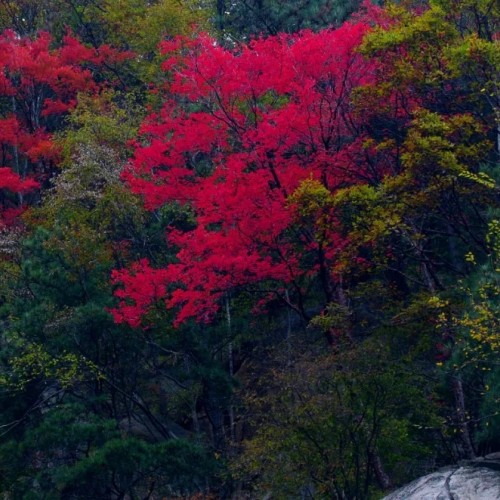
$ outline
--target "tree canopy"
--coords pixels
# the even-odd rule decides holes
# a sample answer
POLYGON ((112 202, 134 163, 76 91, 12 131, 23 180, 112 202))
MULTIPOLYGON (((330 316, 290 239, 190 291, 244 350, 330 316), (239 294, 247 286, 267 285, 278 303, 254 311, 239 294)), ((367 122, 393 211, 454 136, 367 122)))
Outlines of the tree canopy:
POLYGON ((0 0, 0 357, 0 492, 15 499, 154 498, 375 498, 433 468, 500 450, 499 323, 499 94, 498 5, 493 0, 436 0, 379 5, 366 2, 212 1, 0 0))

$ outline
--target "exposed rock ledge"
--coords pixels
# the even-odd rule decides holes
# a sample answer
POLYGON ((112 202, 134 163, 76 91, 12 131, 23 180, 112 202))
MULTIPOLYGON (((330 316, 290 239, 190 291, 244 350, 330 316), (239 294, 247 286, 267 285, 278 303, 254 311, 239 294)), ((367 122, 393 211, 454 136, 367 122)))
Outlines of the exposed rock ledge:
POLYGON ((383 500, 500 500, 500 453, 495 453, 476 460, 463 462, 456 466, 451 466, 422 477, 386 496, 383 500))

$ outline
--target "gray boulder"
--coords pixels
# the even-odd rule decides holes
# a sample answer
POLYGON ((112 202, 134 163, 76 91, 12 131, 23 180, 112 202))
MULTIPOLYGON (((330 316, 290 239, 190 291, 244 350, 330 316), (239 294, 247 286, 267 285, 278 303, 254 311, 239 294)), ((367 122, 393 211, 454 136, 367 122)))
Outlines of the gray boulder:
POLYGON ((386 496, 383 500, 500 500, 500 453, 496 453, 480 459, 463 462, 456 466, 451 466, 422 477, 386 496))

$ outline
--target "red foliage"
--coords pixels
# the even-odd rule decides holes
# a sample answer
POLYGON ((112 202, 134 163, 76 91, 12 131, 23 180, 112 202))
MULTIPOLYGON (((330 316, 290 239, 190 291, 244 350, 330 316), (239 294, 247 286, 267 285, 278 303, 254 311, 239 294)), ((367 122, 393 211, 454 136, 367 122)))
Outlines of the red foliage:
POLYGON ((285 35, 256 40, 234 51, 223 48, 206 35, 195 39, 179 38, 162 44, 166 59, 163 68, 172 74, 162 110, 149 116, 141 128, 141 139, 124 177, 132 191, 143 196, 147 209, 154 210, 172 201, 191 206, 196 216, 197 228, 185 232, 169 228, 167 240, 178 248, 177 262, 163 269, 152 269, 147 261, 141 261, 139 267, 114 273, 113 280, 122 287, 116 294, 122 301, 114 312, 115 320, 137 326, 140 319, 157 299, 165 299, 167 307, 177 309, 176 323, 192 318, 208 322, 218 309, 217 301, 229 290, 242 288, 281 295, 286 285, 297 293, 312 274, 329 274, 326 280, 335 280, 330 271, 338 249, 344 244, 341 235, 336 233, 334 213, 325 214, 328 227, 323 227, 321 241, 305 226, 298 225, 289 197, 304 179, 318 179, 329 191, 358 182, 369 175, 361 132, 363 118, 353 113, 351 95, 354 88, 371 83, 375 67, 355 51, 369 27, 364 21, 319 33, 305 32, 293 36, 285 35))
POLYGON ((18 193, 26 193, 40 186, 35 180, 31 179, 27 179, 23 180, 19 175, 15 173, 9 168, 5 167, 0 168, 0 189, 7 189, 13 192, 18 193))
MULTIPOLYGON (((41 33, 35 40, 19 38, 13 31, 7 31, 0 35, 0 96, 3 100, 3 113, 0 117, 0 192, 3 214, 21 213, 24 195, 37 189, 42 181, 49 175, 58 158, 58 150, 53 141, 52 133, 56 130, 60 122, 60 116, 73 108, 76 104, 77 93, 92 93, 98 90, 90 68, 119 61, 130 56, 106 47, 97 50, 86 47, 70 35, 65 36, 62 48, 51 49, 52 39, 48 33, 41 33)), ((4 217, 0 211, 0 225, 12 220, 12 216, 4 217)))

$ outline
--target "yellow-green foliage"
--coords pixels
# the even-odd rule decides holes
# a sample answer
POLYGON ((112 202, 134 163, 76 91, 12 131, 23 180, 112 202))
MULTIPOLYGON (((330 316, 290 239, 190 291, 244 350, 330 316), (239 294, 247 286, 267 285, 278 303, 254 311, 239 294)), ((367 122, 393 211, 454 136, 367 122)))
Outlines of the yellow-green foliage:
POLYGON ((498 306, 500 303, 500 220, 492 220, 489 224, 489 228, 486 240, 490 248, 489 263, 489 273, 485 276, 480 285, 474 292, 469 292, 470 296, 471 304, 470 310, 466 310, 463 316, 455 319, 456 324, 468 331, 471 338, 478 342, 480 346, 485 346, 490 350, 497 353, 500 352, 500 310, 498 306))
POLYGON ((450 329, 460 331, 464 357, 464 365, 483 363, 487 364, 494 363, 500 351, 500 221, 494 219, 489 224, 486 240, 490 250, 488 261, 484 264, 478 264, 475 256, 472 252, 466 253, 465 260, 475 267, 473 286, 460 283, 460 289, 466 301, 458 310, 452 310, 450 301, 434 297, 430 303, 440 311, 437 317, 437 324, 440 330, 450 329))
POLYGON ((462 114, 446 117, 423 109, 416 112, 404 144, 404 151, 402 158, 404 166, 413 171, 413 176, 426 177, 431 184, 434 180, 440 183, 453 181, 454 177, 470 170, 471 167, 475 168, 484 157, 485 152, 489 151, 490 142, 484 137, 483 126, 469 114, 462 114))
MULTIPOLYGON (((391 195, 390 191, 383 185, 376 187, 363 184, 339 190, 334 197, 335 206, 339 209, 344 217, 344 221, 351 230, 350 236, 352 240, 362 244, 372 241, 376 241, 388 235, 402 223, 400 212, 401 208, 391 195)), ((391 179, 386 179, 389 184, 391 179)))
MULTIPOLYGON (((479 114, 486 101, 488 109, 493 110, 498 125, 500 119, 498 114, 499 102, 498 73, 500 69, 500 52, 493 34, 498 33, 500 22, 500 12, 499 3, 492 0, 432 0, 428 9, 419 14, 394 5, 390 6, 387 11, 393 22, 390 28, 376 28, 365 39, 360 51, 368 56, 383 60, 394 57, 393 65, 384 69, 393 73, 388 76, 392 83, 392 88, 409 84, 426 91, 433 90, 442 91, 444 84, 458 78, 466 78, 471 91, 467 97, 479 114)), ((360 93, 365 95, 369 89, 365 90, 360 93)), ((375 92, 370 88, 369 93, 375 92)), ((378 92, 384 90, 379 87, 378 92)))
POLYGON ((325 232, 331 223, 330 217, 333 204, 333 197, 329 190, 320 182, 311 177, 302 181, 294 192, 288 197, 288 204, 290 208, 294 210, 295 219, 297 223, 308 231, 312 231, 314 238, 317 243, 324 243, 326 237, 325 232))
POLYGON ((413 81, 432 86, 439 85, 442 80, 451 76, 451 72, 443 62, 439 53, 436 48, 445 47, 458 36, 457 29, 447 19, 446 12, 438 6, 434 6, 420 15, 411 12, 401 7, 393 5, 388 8, 388 12, 394 23, 389 30, 385 28, 377 28, 365 38, 361 51, 371 57, 380 57, 385 58, 392 52, 396 53, 406 46, 407 57, 397 58, 393 67, 393 73, 391 77, 393 84, 397 85, 403 82, 413 81))
POLYGON ((143 0, 104 0, 98 5, 87 11, 87 20, 92 21, 99 20, 106 28, 109 34, 109 41, 119 46, 127 46, 141 54, 152 52, 156 50, 158 44, 164 36, 171 36, 188 33, 196 25, 206 25, 206 12, 199 8, 196 1, 160 0, 151 2, 143 0))
POLYGON ((331 207, 333 198, 330 192, 322 183, 314 179, 310 178, 301 182, 297 188, 288 199, 289 203, 290 204, 295 206, 298 214, 302 217, 308 217, 312 215, 315 215, 320 211, 326 208, 331 207))
POLYGON ((131 152, 126 146, 127 142, 136 137, 139 124, 144 115, 145 110, 134 102, 134 94, 123 95, 107 89, 98 96, 79 95, 77 106, 68 117, 68 127, 59 135, 57 140, 63 155, 61 166, 63 167, 71 165, 80 145, 94 144, 111 148, 117 153, 117 158, 124 160, 130 156, 131 152))
POLYGON ((22 390, 31 382, 38 379, 48 379, 57 381, 62 388, 67 388, 78 382, 86 380, 94 380, 100 377, 98 368, 92 362, 80 355, 69 352, 58 353, 57 357, 54 357, 43 348, 42 344, 26 344, 23 349, 23 353, 14 357, 9 360, 11 371, 8 375, 4 375, 0 383, 5 384, 16 389, 22 390))

